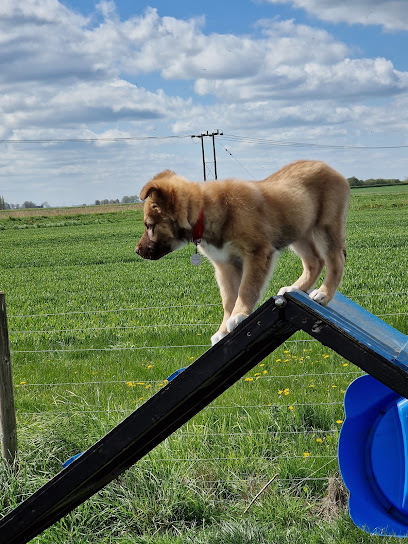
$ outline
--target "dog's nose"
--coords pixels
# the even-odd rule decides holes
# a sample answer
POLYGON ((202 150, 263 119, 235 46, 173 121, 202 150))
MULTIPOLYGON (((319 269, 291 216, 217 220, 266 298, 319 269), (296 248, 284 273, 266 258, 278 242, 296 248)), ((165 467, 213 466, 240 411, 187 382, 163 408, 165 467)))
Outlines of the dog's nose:
POLYGON ((140 251, 139 246, 138 244, 135 249, 135 252, 139 255, 140 255, 140 251))

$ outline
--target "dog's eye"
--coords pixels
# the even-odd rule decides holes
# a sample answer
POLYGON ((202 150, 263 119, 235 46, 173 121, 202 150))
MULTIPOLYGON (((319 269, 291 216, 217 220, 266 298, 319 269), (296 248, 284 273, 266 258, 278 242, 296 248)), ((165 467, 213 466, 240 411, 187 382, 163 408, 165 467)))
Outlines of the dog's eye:
POLYGON ((147 230, 153 230, 153 225, 151 224, 145 223, 145 226, 147 230))

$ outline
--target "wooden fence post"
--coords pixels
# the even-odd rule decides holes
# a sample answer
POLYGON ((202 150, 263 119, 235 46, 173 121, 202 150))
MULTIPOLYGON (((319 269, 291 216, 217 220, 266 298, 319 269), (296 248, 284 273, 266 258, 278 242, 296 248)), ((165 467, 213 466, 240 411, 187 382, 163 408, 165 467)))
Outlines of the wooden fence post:
POLYGON ((11 367, 9 342, 6 307, 5 294, 0 291, 0 434, 1 450, 3 459, 13 465, 17 455, 17 431, 14 400, 14 394, 11 367))

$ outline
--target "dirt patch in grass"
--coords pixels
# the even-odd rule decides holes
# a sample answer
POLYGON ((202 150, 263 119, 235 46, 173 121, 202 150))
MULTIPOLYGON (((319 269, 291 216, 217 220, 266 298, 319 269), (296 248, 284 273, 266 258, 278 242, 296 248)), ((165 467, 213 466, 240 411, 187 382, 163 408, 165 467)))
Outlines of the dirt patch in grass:
POLYGON ((330 477, 329 480, 327 494, 323 499, 319 514, 323 519, 331 521, 336 519, 347 509, 349 494, 343 482, 339 479, 335 477, 330 477))

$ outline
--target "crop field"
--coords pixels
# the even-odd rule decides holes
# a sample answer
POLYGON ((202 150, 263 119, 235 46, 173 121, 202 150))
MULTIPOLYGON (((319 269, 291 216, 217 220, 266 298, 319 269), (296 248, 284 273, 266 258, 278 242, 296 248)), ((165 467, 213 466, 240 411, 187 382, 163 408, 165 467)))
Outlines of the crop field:
MULTIPOLYGON (((4 515, 61 470, 61 464, 71 456, 86 449, 166 384, 166 378, 177 369, 188 365, 209 347, 209 339, 221 320, 222 310, 212 267, 207 261, 194 268, 188 259, 194 250, 192 244, 154 263, 136 257, 134 248, 143 228, 141 208, 118 208, 114 211, 57 214, 47 210, 34 214, 0 214, 0 288, 6 295, 19 441, 19 464, 12 469, 0 463, 0 512, 4 515)), ((356 528, 332 488, 344 499, 335 451, 343 417, 344 390, 362 371, 304 334, 297 334, 235 385, 113 483, 33 541, 37 544, 119 543, 125 544, 382 543, 400 542, 390 537, 373 537, 356 528), (251 500, 273 476, 277 476, 251 506, 251 500)), ((348 221, 347 265, 340 291, 403 332, 408 334, 408 190, 404 186, 395 190, 353 190, 348 221)), ((287 250, 281 256, 263 300, 275 294, 281 285, 289 285, 300 275, 301 261, 287 250)))

